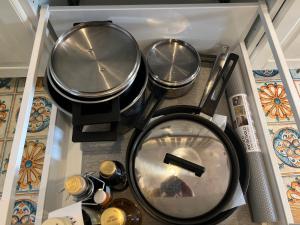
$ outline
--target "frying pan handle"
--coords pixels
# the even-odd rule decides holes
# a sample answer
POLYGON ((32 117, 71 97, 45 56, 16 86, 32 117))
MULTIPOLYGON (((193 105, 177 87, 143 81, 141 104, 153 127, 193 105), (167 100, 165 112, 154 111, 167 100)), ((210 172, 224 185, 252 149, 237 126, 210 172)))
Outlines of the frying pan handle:
POLYGON ((93 106, 94 105, 89 106, 86 104, 83 109, 82 104, 74 103, 72 105, 72 117, 73 129, 72 142, 84 142, 107 141, 115 141, 117 138, 117 133, 118 123, 120 120, 120 109, 119 98, 117 98, 107 103, 106 107, 100 107, 106 109, 106 111, 103 111, 98 107, 98 111, 94 111, 97 107, 93 106), (100 126, 101 130, 98 130, 100 126), (84 128, 89 128, 85 130, 84 128))
POLYGON ((164 163, 168 164, 172 164, 180 167, 187 170, 192 172, 195 173, 196 176, 201 177, 202 175, 205 171, 205 167, 196 164, 186 160, 178 157, 174 155, 167 153, 166 154, 164 159, 164 163))
POLYGON ((152 91, 150 95, 146 101, 146 106, 145 106, 142 114, 139 120, 135 125, 135 128, 140 131, 144 129, 144 128, 149 122, 155 113, 157 109, 161 103, 165 96, 166 92, 165 90, 159 89, 161 90, 152 91))
MULTIPOLYGON (((233 53, 230 53, 226 60, 224 66, 220 72, 215 78, 215 80, 210 89, 206 91, 206 96, 203 96, 199 105, 197 114, 198 113, 203 113, 211 117, 214 115, 216 109, 220 99, 224 91, 238 60, 239 56, 233 53)), ((208 86, 210 86, 209 83, 208 86)))

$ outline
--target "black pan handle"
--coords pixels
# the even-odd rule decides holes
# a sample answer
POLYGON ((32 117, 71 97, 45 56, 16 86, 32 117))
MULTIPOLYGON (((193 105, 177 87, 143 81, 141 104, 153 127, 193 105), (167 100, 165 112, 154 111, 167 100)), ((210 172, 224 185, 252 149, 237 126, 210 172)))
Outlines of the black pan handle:
POLYGON ((238 60, 239 56, 237 54, 231 53, 230 53, 226 60, 224 66, 220 72, 215 79, 211 89, 207 91, 207 95, 202 97, 201 101, 198 108, 198 113, 202 112, 203 113, 211 117, 214 115, 216 109, 220 99, 224 91, 238 60))
POLYGON ((168 164, 172 164, 180 167, 189 171, 194 172, 196 176, 201 177, 202 175, 205 171, 205 167, 196 164, 186 160, 178 157, 174 155, 167 153, 166 154, 164 159, 164 163, 168 164))
POLYGON ((144 128, 149 122, 155 113, 159 106, 162 102, 165 96, 166 92, 165 90, 161 89, 157 89, 153 91, 152 91, 148 98, 147 97, 145 108, 144 106, 143 112, 139 119, 136 123, 134 127, 138 130, 143 130, 144 128))
POLYGON ((101 109, 99 106, 91 104, 86 104, 83 106, 82 104, 73 102, 72 107, 72 121, 73 127, 72 142, 84 142, 107 141, 113 141, 117 140, 117 133, 118 123, 120 120, 120 107, 119 98, 116 98, 108 102, 101 104, 101 109), (96 127, 101 125, 108 127, 104 130, 98 131, 96 127), (86 127, 92 128, 85 131, 84 128, 86 127))

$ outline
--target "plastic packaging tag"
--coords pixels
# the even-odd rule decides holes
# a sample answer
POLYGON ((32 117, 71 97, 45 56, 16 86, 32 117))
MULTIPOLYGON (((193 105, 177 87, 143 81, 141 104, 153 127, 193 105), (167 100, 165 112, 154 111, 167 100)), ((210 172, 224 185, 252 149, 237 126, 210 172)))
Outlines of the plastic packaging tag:
POLYGON ((66 217, 70 218, 72 222, 77 222, 74 224, 79 225, 84 225, 84 223, 82 213, 82 203, 80 202, 73 204, 57 210, 53 211, 49 213, 48 218, 66 217))

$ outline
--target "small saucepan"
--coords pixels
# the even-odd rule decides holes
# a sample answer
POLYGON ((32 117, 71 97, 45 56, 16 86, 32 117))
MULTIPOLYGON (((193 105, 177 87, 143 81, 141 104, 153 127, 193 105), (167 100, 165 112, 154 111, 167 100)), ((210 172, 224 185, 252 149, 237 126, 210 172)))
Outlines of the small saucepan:
POLYGON ((191 88, 200 71, 200 57, 198 53, 194 47, 188 43, 184 41, 176 39, 167 39, 156 42, 149 50, 146 58, 149 71, 150 75, 149 84, 153 92, 157 92, 158 88, 159 94, 163 93, 164 97, 169 98, 173 98, 182 96, 186 94, 191 88))

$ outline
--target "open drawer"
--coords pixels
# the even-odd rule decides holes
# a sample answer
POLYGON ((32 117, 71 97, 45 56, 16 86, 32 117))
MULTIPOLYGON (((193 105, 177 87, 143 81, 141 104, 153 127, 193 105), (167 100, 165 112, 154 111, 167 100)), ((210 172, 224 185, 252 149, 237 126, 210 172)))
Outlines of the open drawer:
MULTIPOLYGON (((43 52, 48 50, 44 47, 44 41, 49 38, 48 31, 58 36, 78 22, 89 21, 103 21, 110 20, 128 30, 137 40, 141 49, 145 53, 148 47, 153 41, 164 38, 176 38, 185 40, 194 46, 200 53, 209 54, 215 54, 220 46, 226 44, 240 55, 239 66, 236 71, 242 78, 240 82, 244 82, 256 128, 260 145, 264 158, 275 204, 280 224, 293 224, 294 222, 278 166, 274 157, 272 143, 269 136, 265 117, 261 106, 252 72, 251 64, 244 40, 257 16, 259 15, 266 31, 267 36, 284 85, 288 89, 287 96, 294 113, 296 124, 300 127, 300 107, 296 105, 300 100, 290 76, 289 71, 265 3, 254 3, 219 4, 173 5, 116 6, 42 7, 40 11, 40 15, 24 92, 7 171, 2 197, 0 203, 0 225, 10 224, 14 199, 16 182, 22 156, 23 150, 35 85, 38 64, 43 52)), ((65 178, 70 175, 81 173, 83 160, 82 151, 85 145, 71 142, 71 136, 72 128, 71 119, 66 116, 54 106, 52 110, 46 152, 39 193, 36 217, 36 224, 41 224, 43 219, 47 218, 47 212, 69 205, 71 201, 62 190, 65 178)))

